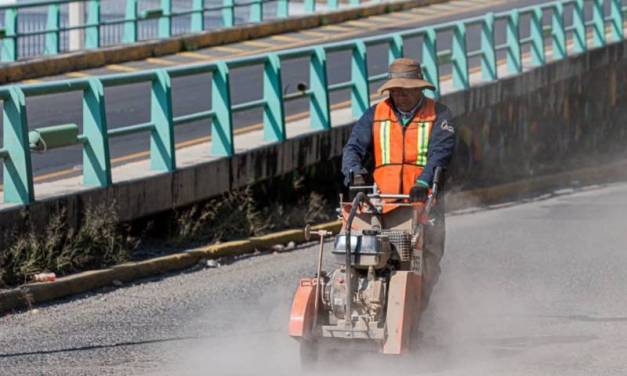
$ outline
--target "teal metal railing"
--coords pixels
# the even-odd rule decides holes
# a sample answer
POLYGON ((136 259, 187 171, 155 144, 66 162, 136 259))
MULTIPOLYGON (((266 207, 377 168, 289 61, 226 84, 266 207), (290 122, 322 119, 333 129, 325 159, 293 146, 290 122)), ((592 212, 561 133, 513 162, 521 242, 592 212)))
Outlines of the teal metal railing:
MULTIPOLYGON (((312 13, 322 6, 318 0, 189 0, 176 2, 172 0, 157 0, 159 5, 150 7, 156 0, 40 0, 0 6, 0 19, 5 18, 0 32, 0 62, 11 62, 24 58, 42 55, 54 55, 70 50, 70 32, 76 32, 80 41, 76 42, 82 48, 91 49, 109 45, 131 43, 146 39, 167 38, 176 34, 200 32, 220 27, 231 27, 245 23, 259 23, 268 18, 286 18, 294 13, 294 9, 298 9, 298 14, 312 13), (82 22, 75 24, 69 22, 69 4, 83 4, 83 8, 77 14, 82 13, 82 22), (115 8, 117 3, 125 7, 124 11, 115 8)), ((324 10, 334 10, 340 7, 338 0, 329 0, 324 3, 324 10)), ((359 6, 363 0, 350 0, 346 5, 359 6)))
MULTIPOLYGON (((108 186, 112 182, 109 146, 115 137, 137 133, 150 133, 150 165, 152 170, 166 172, 177 169, 174 128, 191 122, 204 121, 211 126, 211 153, 216 156, 232 157, 234 150, 233 113, 256 108, 262 109, 264 140, 280 142, 286 139, 285 103, 297 99, 308 98, 311 127, 317 131, 331 128, 329 93, 340 90, 350 90, 352 114, 358 118, 370 105, 370 84, 387 78, 386 73, 368 74, 368 47, 388 45, 388 61, 403 56, 407 42, 419 43, 425 77, 438 89, 430 96, 439 97, 442 81, 441 68, 451 66, 452 88, 462 90, 471 86, 470 59, 479 59, 482 79, 488 81, 500 79, 497 57, 504 55, 507 74, 518 74, 526 68, 537 66, 597 47, 625 40, 624 18, 627 8, 621 0, 593 0, 593 11, 590 20, 583 17, 584 2, 580 0, 566 0, 502 12, 395 33, 218 62, 156 70, 47 83, 0 87, 0 98, 3 102, 3 126, 4 144, 0 151, 4 167, 4 201, 25 204, 35 200, 30 150, 45 142, 45 138, 55 134, 53 125, 33 138, 37 145, 30 145, 26 98, 68 92, 82 92, 83 100, 82 134, 78 135, 67 125, 58 126, 59 130, 72 135, 72 142, 83 144, 83 184, 90 186, 108 186), (138 83, 151 83, 150 121, 108 130, 104 94, 104 88, 138 83), (211 109, 180 116, 173 116, 171 79, 198 74, 211 74, 211 109), (263 66, 263 98, 233 105, 231 101, 230 71, 247 66, 263 66), (309 84, 297 92, 284 94, 280 67, 287 61, 304 58, 309 61, 309 84), (348 81, 329 84, 327 68, 327 55, 339 51, 350 52, 351 75, 348 81), (495 24, 505 23, 505 43, 495 44, 495 24), (450 35, 451 50, 438 49, 437 40, 441 35, 450 35), (567 6, 575 13, 580 13, 568 27, 564 22, 567 6), (520 38, 521 19, 529 20, 530 35, 520 38), (480 28, 475 40, 469 42, 467 29, 480 28), (467 45, 475 41, 479 49, 470 50, 467 45), (552 56, 547 55, 547 43, 552 47, 552 56), (604 5, 609 5, 606 15, 604 5)), ((56 137, 54 144, 64 145, 56 137)))

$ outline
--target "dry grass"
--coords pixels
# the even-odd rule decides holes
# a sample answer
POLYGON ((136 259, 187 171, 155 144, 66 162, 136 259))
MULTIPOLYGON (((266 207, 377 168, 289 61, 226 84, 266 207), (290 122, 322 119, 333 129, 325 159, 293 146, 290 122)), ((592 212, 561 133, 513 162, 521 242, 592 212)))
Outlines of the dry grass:
POLYGON ((115 209, 115 204, 102 204, 87 208, 82 222, 78 229, 74 229, 67 225, 65 211, 60 212, 53 216, 51 220, 43 231, 32 227, 21 236, 15 236, 15 241, 0 254, 0 287, 14 285, 27 282, 34 274, 42 272, 53 272, 60 276, 84 270, 101 268, 119 263, 128 260, 130 252, 138 242, 128 236, 126 231, 120 228, 115 209))

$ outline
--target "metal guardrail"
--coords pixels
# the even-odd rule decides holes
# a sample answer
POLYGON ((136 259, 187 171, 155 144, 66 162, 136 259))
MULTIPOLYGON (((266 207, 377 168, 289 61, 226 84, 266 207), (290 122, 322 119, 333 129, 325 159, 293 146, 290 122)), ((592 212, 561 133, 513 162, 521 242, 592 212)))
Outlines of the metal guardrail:
MULTIPOLYGON (((221 0, 208 7, 205 3, 213 0, 186 0, 187 8, 179 6, 177 11, 173 7, 173 0, 159 0, 159 6, 140 10, 145 1, 135 0, 39 0, 0 6, 0 14, 4 13, 4 22, 0 32, 0 62, 13 62, 25 57, 31 57, 39 55, 55 55, 70 49, 69 42, 71 32, 76 34, 82 48, 92 49, 108 45, 131 43, 146 39, 167 38, 177 34, 201 32, 219 27, 235 27, 237 22, 236 12, 244 8, 248 9, 247 19, 242 19, 241 14, 239 23, 258 23, 269 17, 269 10, 273 13, 270 18, 286 18, 293 15, 290 11, 297 3, 301 14, 313 13, 322 6, 319 0, 221 0), (71 24, 67 15, 70 4, 81 4, 83 8, 76 10, 84 20, 77 24, 71 24), (117 1, 124 5, 125 11, 115 10, 113 14, 103 15, 102 7, 117 1)), ((324 4, 325 10, 334 10, 340 7, 339 0, 327 0, 324 4)), ((359 0, 348 0, 347 6, 357 6, 365 1, 359 0)))
MULTIPOLYGON (((0 97, 3 101, 3 124, 4 146, 0 150, 0 159, 4 161, 4 201, 25 204, 35 200, 27 119, 26 97, 77 91, 83 92, 83 126, 81 136, 70 132, 72 138, 83 145, 83 184, 91 186, 108 186, 112 183, 109 145, 114 137, 143 132, 150 132, 150 164, 153 171, 174 171, 176 167, 174 128, 195 121, 204 120, 211 123, 211 153, 216 156, 232 156, 234 152, 233 113, 253 108, 263 108, 263 131, 265 140, 279 142, 286 139, 285 102, 300 98, 309 98, 311 127, 317 131, 331 128, 329 92, 350 88, 352 113, 357 118, 370 106, 370 83, 386 79, 386 74, 368 75, 367 47, 388 44, 390 61, 403 55, 404 43, 409 39, 420 38, 422 47, 422 61, 425 76, 437 89, 433 96, 437 97, 441 86, 440 69, 444 62, 452 66, 452 82, 455 89, 465 89, 470 86, 469 57, 480 57, 482 77, 486 80, 498 80, 497 52, 505 53, 508 72, 515 74, 523 71, 523 46, 530 46, 531 66, 543 66, 548 60, 545 51, 545 35, 553 46, 553 60, 564 59, 569 53, 568 44, 572 43, 574 54, 624 39, 624 14, 627 9, 621 0, 609 0, 609 14, 604 14, 605 0, 594 0, 591 20, 584 19, 584 2, 580 0, 566 0, 533 6, 390 34, 283 51, 262 55, 181 67, 47 83, 0 87, 0 97), (149 122, 108 130, 103 88, 142 82, 151 82, 151 109, 149 122), (171 78, 211 73, 211 109, 181 116, 173 116, 171 78), (231 104, 229 71, 235 68, 263 64, 263 98, 236 105, 231 104), (285 61, 298 58, 309 58, 309 86, 299 92, 283 94, 281 81, 281 66, 285 61), (339 51, 351 51, 351 76, 349 81, 329 85, 327 78, 327 54, 339 51), (473 25, 480 27, 480 49, 468 51, 466 29, 473 25), (439 33, 450 33, 452 37, 451 51, 440 51, 435 43, 439 33), (497 45, 495 41, 495 25, 498 21, 506 23, 506 43, 497 45), (530 37, 520 38, 520 18, 529 14, 530 37), (564 25, 565 8, 572 5, 574 21, 570 28, 564 25), (543 12, 550 12, 550 25, 543 26, 543 12), (590 44, 586 35, 590 29, 593 35, 590 44)), ((50 135, 51 129, 47 128, 40 136, 50 135)), ((56 138, 55 144, 65 145, 56 138)), ((67 125, 59 128, 68 132, 67 125)))

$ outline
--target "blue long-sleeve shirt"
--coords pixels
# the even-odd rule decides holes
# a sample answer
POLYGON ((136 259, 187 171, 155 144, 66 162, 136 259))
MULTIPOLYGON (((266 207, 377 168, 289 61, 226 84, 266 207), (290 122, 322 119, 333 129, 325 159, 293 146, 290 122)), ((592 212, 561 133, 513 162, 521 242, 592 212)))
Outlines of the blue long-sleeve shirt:
MULTIPOLYGON (((448 165, 453 154, 455 145, 455 130, 452 121, 452 115, 448 107, 440 103, 436 103, 435 109, 436 113, 436 119, 432 128, 428 146, 427 163, 423 171, 417 180, 421 180, 430 186, 433 182, 433 176, 436 167, 446 168, 448 165)), ((372 157, 373 153, 372 134, 372 129, 376 105, 369 108, 353 127, 351 135, 343 150, 342 167, 342 172, 345 177, 345 184, 349 185, 349 172, 358 173, 363 170, 365 161, 372 157)), ((395 111, 398 117, 398 111, 395 111)))

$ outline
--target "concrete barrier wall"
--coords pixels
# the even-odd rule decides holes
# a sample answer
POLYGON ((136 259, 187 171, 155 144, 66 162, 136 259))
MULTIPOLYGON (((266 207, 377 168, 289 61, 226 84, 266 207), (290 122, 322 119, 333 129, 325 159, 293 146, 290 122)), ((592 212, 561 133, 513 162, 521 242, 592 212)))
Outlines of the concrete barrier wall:
MULTIPOLYGON (((584 166, 591 166, 624 155, 627 142, 627 41, 544 66, 520 75, 444 96, 442 100, 455 113, 458 141, 451 191, 510 182, 528 177, 554 173, 584 166)), ((175 172, 117 184, 104 189, 95 189, 0 212, 0 232, 4 237, 1 244, 7 244, 9 230, 21 228, 28 219, 43 227, 52 213, 65 208, 72 225, 78 222, 85 207, 93 203, 115 200, 118 204, 120 221, 129 221, 206 200, 227 191, 287 173, 296 169, 321 163, 337 163, 350 132, 350 124, 324 132, 307 135, 239 154, 231 159, 221 159, 182 169, 175 172)))

